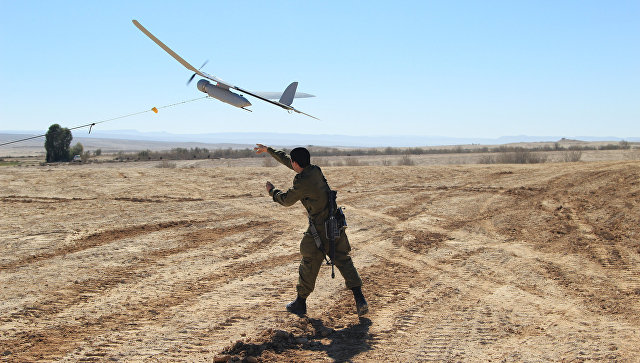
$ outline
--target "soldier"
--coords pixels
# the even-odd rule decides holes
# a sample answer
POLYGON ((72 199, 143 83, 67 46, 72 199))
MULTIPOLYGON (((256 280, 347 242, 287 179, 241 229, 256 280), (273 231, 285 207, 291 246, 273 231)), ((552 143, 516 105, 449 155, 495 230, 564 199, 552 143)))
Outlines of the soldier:
MULTIPOLYGON (((290 206, 300 201, 308 212, 310 224, 300 244, 300 250, 302 257, 299 268, 299 277, 297 285, 297 298, 286 306, 289 312, 300 315, 306 314, 306 299, 314 289, 317 276, 326 254, 324 251, 329 251, 329 242, 326 237, 324 222, 329 218, 329 187, 321 170, 318 166, 310 164, 310 154, 306 148, 294 148, 288 156, 284 151, 279 151, 258 143, 254 149, 258 154, 267 152, 278 161, 297 173, 293 182, 293 186, 286 191, 277 190, 272 183, 267 180, 266 187, 267 191, 274 201, 284 206, 290 206), (315 228, 323 245, 323 250, 318 248, 313 236, 311 222, 315 228)), ((362 282, 349 254, 350 248, 349 241, 343 228, 339 237, 335 239, 335 250, 333 262, 344 278, 346 287, 353 291, 358 315, 362 316, 368 312, 368 305, 361 290, 362 282)))

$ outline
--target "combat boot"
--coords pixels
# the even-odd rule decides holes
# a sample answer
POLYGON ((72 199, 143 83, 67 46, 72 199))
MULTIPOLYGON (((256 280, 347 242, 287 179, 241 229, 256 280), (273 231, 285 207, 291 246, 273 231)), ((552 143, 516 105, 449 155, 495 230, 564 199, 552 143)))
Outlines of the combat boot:
POLYGON ((352 289, 353 293, 356 304, 357 313, 359 317, 364 316, 368 311, 368 305, 362 292, 361 287, 355 287, 353 288, 352 289))
POLYGON ((299 296, 295 300, 286 305, 286 309, 290 312, 297 315, 301 316, 305 315, 307 310, 306 307, 306 299, 299 296))

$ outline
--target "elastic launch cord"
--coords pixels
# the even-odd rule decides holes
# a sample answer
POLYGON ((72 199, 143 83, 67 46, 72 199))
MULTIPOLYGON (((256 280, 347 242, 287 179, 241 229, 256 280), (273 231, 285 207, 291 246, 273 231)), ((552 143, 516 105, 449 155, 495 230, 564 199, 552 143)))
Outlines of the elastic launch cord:
MULTIPOLYGON (((117 117, 95 122, 90 123, 83 125, 70 128, 68 130, 73 130, 86 127, 89 127, 89 133, 91 133, 92 127, 98 124, 107 122, 138 115, 149 112, 153 112, 158 113, 158 110, 192 102, 206 98, 210 96, 204 96, 197 98, 188 100, 167 105, 159 107, 154 107, 150 109, 117 117)), ((2 146, 20 142, 46 136, 46 134, 41 134, 43 135, 34 136, 26 138, 3 143, 0 144, 2 146)))

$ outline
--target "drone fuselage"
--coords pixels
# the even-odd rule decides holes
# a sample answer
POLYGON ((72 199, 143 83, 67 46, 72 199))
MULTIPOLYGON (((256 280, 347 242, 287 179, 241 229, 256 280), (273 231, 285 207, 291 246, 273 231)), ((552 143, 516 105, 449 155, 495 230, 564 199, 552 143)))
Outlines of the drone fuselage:
POLYGON ((211 97, 231 105, 239 108, 243 108, 251 105, 251 103, 244 97, 231 91, 227 88, 224 88, 211 83, 204 79, 200 79, 197 84, 197 88, 202 92, 207 93, 211 97))

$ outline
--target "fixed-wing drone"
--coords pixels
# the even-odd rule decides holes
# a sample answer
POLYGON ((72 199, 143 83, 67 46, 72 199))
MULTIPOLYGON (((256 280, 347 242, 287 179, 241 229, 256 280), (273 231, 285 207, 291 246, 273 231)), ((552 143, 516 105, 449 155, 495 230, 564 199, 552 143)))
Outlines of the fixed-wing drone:
POLYGON ((249 111, 246 107, 251 106, 251 103, 242 95, 232 92, 231 89, 239 91, 280 107, 288 111, 293 111, 317 119, 317 118, 301 111, 291 106, 294 98, 316 97, 313 95, 296 92, 297 88, 298 82, 292 82, 282 93, 276 92, 253 92, 233 85, 214 76, 208 74, 200 70, 203 66, 197 69, 187 62, 163 43, 151 33, 136 20, 132 20, 133 24, 158 45, 186 68, 194 73, 186 84, 189 84, 196 75, 206 78, 198 81, 197 88, 211 97, 239 108, 249 111), (215 81, 214 85, 207 80, 215 81))

